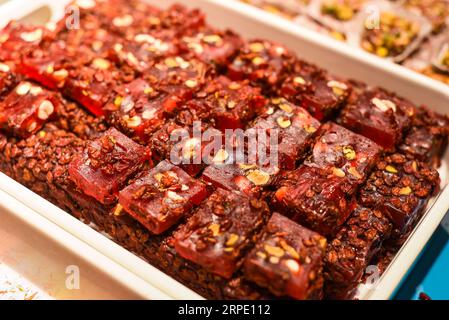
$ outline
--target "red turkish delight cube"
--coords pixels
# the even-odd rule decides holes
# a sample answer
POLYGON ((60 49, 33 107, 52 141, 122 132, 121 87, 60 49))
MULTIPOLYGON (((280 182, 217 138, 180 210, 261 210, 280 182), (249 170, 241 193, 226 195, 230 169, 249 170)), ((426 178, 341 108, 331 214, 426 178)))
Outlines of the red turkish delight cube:
POLYGON ((212 70, 204 63, 196 59, 186 60, 180 56, 171 56, 165 58, 151 66, 144 74, 144 77, 149 83, 153 87, 163 91, 177 98, 182 102, 192 99, 193 95, 202 88, 205 84, 211 80, 210 76, 212 70))
POLYGON ((207 195, 206 187, 203 183, 192 178, 185 172, 178 167, 165 160, 152 169, 147 173, 134 181, 119 193, 119 202, 127 212, 146 227, 150 231, 155 234, 160 234, 176 224, 179 220, 187 215, 194 205, 199 205, 207 195))
POLYGON ((252 40, 247 43, 228 67, 228 75, 232 80, 237 81, 248 79, 254 84, 260 85, 266 90, 270 92, 277 87, 286 75, 290 71, 295 61, 295 56, 285 47, 269 41, 263 40, 252 40))
POLYGON ((339 118, 342 125, 353 131, 369 138, 389 151, 393 150, 402 140, 404 132, 410 128, 412 118, 415 112, 415 107, 409 102, 383 90, 377 89, 366 91, 351 103, 344 108, 339 118))
POLYGON ((306 109, 311 115, 320 120, 330 117, 336 113, 340 108, 344 106, 351 92, 351 87, 349 83, 329 74, 325 71, 315 66, 299 60, 295 65, 295 70, 292 75, 288 76, 282 84, 279 91, 280 95, 306 109))
POLYGON ((334 123, 330 122, 323 125, 320 130, 320 135, 314 146, 311 154, 304 163, 307 166, 330 170, 332 174, 343 178, 347 178, 354 188, 364 183, 373 167, 379 159, 381 152, 381 147, 366 137, 356 134, 334 123))
POLYGON ((268 144, 266 148, 268 151, 270 138, 276 134, 278 138, 274 140, 277 144, 278 166, 283 169, 292 170, 296 168, 296 164, 303 158, 312 143, 321 124, 306 111, 302 108, 295 105, 281 98, 273 98, 270 102, 265 113, 255 119, 254 123, 251 128, 257 130, 262 130, 268 135, 267 140, 268 144))
POLYGON ((99 138, 88 142, 84 152, 73 159, 69 166, 69 171, 70 177, 81 191, 104 204, 109 204, 115 201, 119 190, 123 187, 125 183, 134 173, 148 165, 151 155, 150 150, 136 143, 112 127, 99 138))
POLYGON ((210 110, 212 121, 215 127, 221 130, 243 128, 247 122, 254 118, 263 111, 266 102, 264 97, 260 94, 260 89, 250 86, 245 82, 234 82, 223 76, 214 80, 201 91, 197 95, 201 103, 205 103, 210 110))
POLYGON ((262 201, 249 198, 240 193, 218 189, 211 195, 175 234, 175 249, 184 258, 200 265, 208 271, 229 279, 240 266, 245 253, 264 222, 268 219, 269 211, 267 204, 262 201))
POLYGON ((296 299, 318 299, 322 298, 323 277, 322 272, 324 255, 326 247, 326 239, 317 233, 309 230, 289 219, 275 212, 268 223, 261 239, 246 257, 244 264, 244 272, 245 278, 254 282, 260 286, 269 289, 274 295, 282 297, 289 296, 296 299))
POLYGON ((158 91, 142 78, 139 78, 131 82, 115 89, 109 102, 104 109, 110 114, 109 118, 109 122, 128 135, 142 142, 147 142, 153 133, 159 129, 165 122, 167 116, 175 111, 179 104, 179 99, 163 92, 158 91))
POLYGON ((274 207, 293 220, 325 236, 334 236, 342 224, 346 221, 353 209, 355 204, 354 198, 351 192, 353 190, 347 179, 335 175, 329 174, 327 170, 307 166, 303 166, 293 171, 287 173, 279 183, 279 187, 273 196, 272 203, 274 207))
POLYGON ((148 144, 151 148, 155 161, 159 161, 165 159, 170 159, 171 162, 179 166, 189 174, 195 176, 207 165, 209 158, 213 156, 214 144, 221 146, 223 139, 221 131, 205 126, 192 128, 179 125, 170 120, 167 124, 163 125, 161 129, 155 132, 150 139, 148 144))
POLYGON ((37 85, 27 81, 21 81, 0 103, 0 125, 2 129, 15 135, 23 138, 35 133, 40 130, 44 123, 54 117, 58 108, 60 108, 61 102, 57 94, 53 92, 48 91, 37 85))
POLYGON ((240 36, 229 30, 221 31, 210 28, 207 28, 199 32, 186 35, 181 39, 180 43, 181 51, 187 54, 193 53, 197 58, 207 63, 212 63, 220 68, 224 67, 230 63, 232 58, 236 55, 238 51, 243 45, 243 41, 240 36))
POLYGON ((155 60, 164 57, 177 55, 179 51, 175 41, 172 40, 175 38, 175 30, 164 30, 154 31, 146 33, 138 33, 132 36, 132 39, 117 42, 113 47, 113 51, 112 55, 116 60, 116 62, 122 65, 126 65, 139 72, 143 72, 149 68, 153 64, 155 60))

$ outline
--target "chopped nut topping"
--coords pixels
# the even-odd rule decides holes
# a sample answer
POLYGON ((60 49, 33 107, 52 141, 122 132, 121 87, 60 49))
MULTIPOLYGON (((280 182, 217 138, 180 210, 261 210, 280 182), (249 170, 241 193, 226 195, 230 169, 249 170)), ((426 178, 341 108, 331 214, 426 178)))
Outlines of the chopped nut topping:
POLYGON ((125 27, 130 26, 133 22, 134 18, 130 15, 128 14, 121 17, 115 17, 112 22, 114 26, 119 27, 125 27))
POLYGON ((42 87, 38 86, 31 86, 30 90, 29 91, 30 94, 35 95, 41 94, 43 91, 42 87))
POLYGON ((336 177, 340 177, 342 178, 346 176, 345 172, 341 169, 339 168, 335 168, 334 166, 333 171, 333 175, 338 176, 336 177))
POLYGON ((154 43, 156 39, 152 36, 148 34, 137 34, 134 38, 135 41, 141 43, 141 42, 154 43))
POLYGON ((258 186, 261 185, 266 185, 270 179, 270 175, 267 173, 263 171, 259 170, 253 170, 249 172, 246 177, 249 180, 254 184, 258 186))
POLYGON ((270 256, 269 261, 270 263, 274 264, 278 264, 280 260, 279 258, 274 256, 270 256))
POLYGON ((5 73, 10 71, 10 67, 6 64, 4 63, 0 63, 0 72, 4 72, 5 73))
POLYGON ((25 95, 30 91, 31 87, 31 83, 27 82, 23 82, 18 86, 17 87, 15 91, 18 95, 25 95))
POLYGON ((397 169, 394 167, 390 165, 387 165, 385 168, 386 171, 390 173, 398 173, 397 169))
POLYGON ((288 113, 292 113, 293 112, 293 108, 289 105, 284 103, 282 104, 281 105, 280 103, 279 108, 282 110, 288 113))
POLYGON ((269 107, 266 112, 266 114, 270 115, 274 113, 274 108, 273 107, 269 107))
POLYGON ((212 231, 213 236, 218 236, 220 233, 220 225, 215 223, 211 223, 213 224, 209 225, 208 229, 212 231))
POLYGON ((229 155, 227 151, 223 149, 219 149, 213 159, 213 162, 217 164, 225 162, 228 159, 229 155))
POLYGON ((354 149, 350 146, 344 146, 343 149, 343 153, 346 158, 351 161, 352 159, 353 161, 356 157, 356 153, 354 149))
POLYGON ((306 83, 305 79, 299 76, 296 76, 293 80, 295 84, 303 85, 307 84, 306 83))
POLYGON ((276 119, 277 123, 280 127, 285 129, 286 128, 290 127, 291 125, 291 120, 288 118, 282 117, 280 117, 276 119))
POLYGON ((272 256, 279 257, 280 257, 284 256, 285 252, 282 248, 265 244, 264 247, 265 251, 272 256))
POLYGON ((291 256, 296 259, 299 259, 299 255, 297 251, 292 247, 289 245, 283 240, 281 240, 280 243, 281 247, 291 256))
POLYGON ((232 233, 229 238, 226 242, 225 245, 228 247, 234 246, 237 242, 239 240, 239 236, 236 234, 232 233))
POLYGON ((412 193, 412 189, 408 186, 401 188, 399 192, 400 195, 408 195, 412 193))
POLYGON ((33 132, 37 127, 37 123, 33 121, 34 122, 31 122, 27 128, 28 132, 33 132))
POLYGON ((54 76, 57 80, 61 81, 67 78, 68 76, 68 71, 65 69, 62 69, 58 70, 54 72, 53 73, 53 78, 54 76))
POLYGON ((358 179, 362 179, 363 177, 357 170, 355 167, 350 167, 348 170, 349 173, 354 176, 358 179))
POLYGON ((262 52, 265 48, 266 47, 262 44, 264 43, 257 42, 253 42, 255 43, 251 43, 249 46, 250 51, 255 52, 253 53, 258 53, 262 52))
POLYGON ((317 131, 317 128, 313 127, 315 126, 310 125, 306 125, 305 124, 304 129, 307 133, 313 133, 317 131))
POLYGON ((287 267, 291 272, 296 273, 300 270, 300 266, 299 266, 298 262, 292 259, 289 259, 285 261, 284 262, 287 267))
POLYGON ((264 259, 264 261, 267 257, 268 256, 264 253, 260 251, 259 251, 255 254, 262 259, 264 259))
POLYGON ((184 198, 176 193, 176 192, 170 190, 168 191, 167 192, 167 196, 172 200, 178 202, 184 201, 184 198))
POLYGON ((228 87, 229 89, 234 90, 238 90, 242 87, 241 86, 238 82, 231 82, 228 87))
POLYGON ((396 112, 396 104, 393 102, 389 100, 374 98, 371 101, 375 106, 383 112, 385 112, 389 110, 390 109, 396 112))
POLYGON ((102 70, 108 70, 111 65, 111 64, 108 60, 101 58, 95 58, 92 63, 92 66, 97 69, 102 70))
POLYGON ((146 120, 149 120, 154 118, 157 111, 156 109, 151 109, 149 110, 145 110, 142 114, 142 118, 146 120))
POLYGON ((330 88, 331 87, 335 95, 340 96, 344 94, 344 93, 348 88, 346 84, 345 83, 334 80, 330 80, 327 84, 330 88))
POLYGON ((265 61, 263 58, 259 57, 256 57, 252 59, 252 63, 257 66, 262 64, 266 62, 265 61))
POLYGON ((205 35, 202 40, 207 43, 210 44, 219 45, 223 42, 222 38, 218 35, 205 35))
POLYGON ((37 115, 39 119, 44 120, 48 119, 53 113, 54 111, 54 107, 52 103, 48 100, 44 100, 40 105, 38 108, 38 110, 37 115))
POLYGON ((116 216, 120 216, 122 212, 123 208, 122 205, 118 204, 117 205, 113 213, 116 216))
POLYGON ((36 30, 28 32, 25 32, 21 33, 20 37, 25 41, 28 42, 32 42, 41 40, 43 33, 42 29, 36 29, 36 30))
POLYGON ((123 99, 123 97, 121 96, 116 96, 113 103, 114 103, 115 106, 120 107, 122 103, 123 99))
POLYGON ((237 103, 235 101, 231 100, 229 101, 228 101, 227 105, 226 105, 228 109, 234 109, 236 107, 237 103))
POLYGON ((130 128, 134 128, 138 127, 141 123, 142 122, 140 117, 138 116, 129 117, 128 115, 125 115, 124 118, 125 121, 127 126, 130 128))
POLYGON ((193 88, 197 86, 198 84, 198 82, 197 81, 193 79, 190 79, 185 81, 185 85, 190 88, 193 88))

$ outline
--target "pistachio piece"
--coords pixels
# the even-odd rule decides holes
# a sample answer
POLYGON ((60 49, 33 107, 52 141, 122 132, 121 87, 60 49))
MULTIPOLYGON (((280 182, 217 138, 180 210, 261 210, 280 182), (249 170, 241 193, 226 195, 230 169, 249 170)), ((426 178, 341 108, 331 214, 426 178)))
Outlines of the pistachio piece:
POLYGON ((226 241, 225 245, 228 247, 234 246, 237 242, 239 240, 239 236, 236 234, 232 233, 227 241, 226 241))
POLYGON ((273 246, 266 244, 264 246, 265 251, 269 254, 269 255, 280 258, 281 257, 285 254, 285 252, 282 248, 275 246, 273 246))
POLYGON ((288 113, 292 113, 293 111, 293 109, 289 104, 283 103, 279 105, 279 108, 284 111, 288 113))
POLYGON ((290 127, 291 125, 291 120, 288 118, 284 117, 280 117, 276 119, 277 123, 280 127, 285 129, 286 128, 290 127))
POLYGON ((257 66, 261 65, 261 64, 265 63, 265 60, 263 58, 256 56, 258 57, 254 57, 252 60, 252 63, 257 66))
POLYGON ((4 63, 0 63, 0 72, 6 73, 10 71, 10 67, 6 64, 4 63))
POLYGON ((358 179, 362 179, 363 177, 357 170, 355 167, 350 167, 348 170, 349 173, 358 179))
POLYGON ((397 169, 394 167, 390 165, 387 165, 385 168, 386 171, 390 173, 398 173, 397 169))
POLYGON ((17 86, 15 90, 16 94, 21 95, 25 95, 29 92, 31 88, 31 84, 28 82, 24 82, 17 86))
POLYGON ((300 85, 305 85, 306 83, 306 82, 304 78, 300 76, 296 76, 293 80, 294 83, 300 85))
POLYGON ((218 236, 220 233, 220 225, 215 223, 211 223, 213 224, 209 225, 208 229, 212 231, 213 236, 218 236))
POLYGON ((125 15, 120 17, 116 17, 112 20, 112 24, 117 27, 125 27, 130 26, 133 22, 134 20, 132 16, 128 14, 125 15))
POLYGON ((41 41, 43 34, 42 28, 41 30, 40 28, 33 31, 28 32, 24 32, 20 34, 21 39, 22 39, 27 42, 41 41))
POLYGON ((37 115, 39 119, 44 120, 48 119, 53 113, 54 111, 54 107, 51 101, 47 100, 45 100, 39 105, 37 115))
POLYGON ((353 161, 356 157, 356 153, 354 149, 350 146, 344 146, 343 149, 343 153, 346 158, 351 161, 352 159, 353 161))
POLYGON ((397 108, 395 103, 389 100, 374 98, 371 101, 375 106, 383 112, 385 112, 389 110, 390 109, 394 111, 392 112, 396 112, 397 108))
POLYGON ((185 85, 190 88, 193 88, 197 86, 198 84, 199 83, 195 80, 193 79, 189 79, 185 81, 185 85))
POLYGON ((404 187, 399 190, 399 194, 402 195, 410 195, 412 193, 412 189, 408 186, 407 186, 405 187, 404 187))
POLYGON ((138 127, 141 123, 142 122, 140 117, 138 116, 129 117, 128 115, 125 115, 124 118, 125 121, 127 126, 130 128, 134 128, 138 127))
POLYGON ((262 52, 265 48, 263 44, 263 43, 258 42, 254 42, 249 45, 249 48, 251 52, 258 53, 262 52))
POLYGON ((92 66, 97 69, 102 70, 107 70, 111 65, 111 64, 108 60, 101 58, 95 58, 92 63, 92 66))
POLYGON ((249 180, 254 184, 257 186, 264 185, 266 185, 270 179, 270 175, 267 173, 263 171, 257 169, 249 172, 246 177, 249 180))
POLYGON ((334 173, 332 174, 338 177, 341 177, 342 178, 346 176, 345 172, 342 169, 334 167, 332 172, 334 173))

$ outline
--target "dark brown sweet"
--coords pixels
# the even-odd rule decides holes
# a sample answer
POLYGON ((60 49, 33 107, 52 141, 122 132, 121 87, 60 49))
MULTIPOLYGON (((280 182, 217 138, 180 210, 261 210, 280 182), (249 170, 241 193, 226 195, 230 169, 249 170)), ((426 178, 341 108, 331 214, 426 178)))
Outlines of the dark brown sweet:
POLYGON ((326 281, 325 286, 325 293, 327 298, 336 299, 346 299, 350 298, 354 295, 356 288, 371 260, 379 251, 384 240, 388 239, 392 226, 388 219, 378 210, 372 210, 359 205, 352 214, 350 219, 343 226, 332 241, 328 244, 325 260, 324 273, 326 281))
POLYGON ((207 195, 206 187, 202 182, 196 181, 180 168, 172 165, 169 161, 165 160, 136 180, 124 189, 120 191, 119 198, 119 202, 125 209, 128 213, 141 223, 154 234, 160 234, 170 228, 183 217, 195 206, 199 205, 207 195))
POLYGON ((187 223, 175 235, 175 247, 177 252, 186 259, 200 265, 208 271, 229 279, 242 263, 242 258, 253 242, 258 232, 269 216, 268 206, 265 202, 247 197, 237 192, 218 189, 209 197, 189 219, 187 223))
POLYGON ((245 259, 244 266, 244 273, 246 278, 269 290, 277 296, 289 296, 296 299, 320 299, 322 295, 322 288, 324 280, 322 275, 323 261, 326 245, 326 239, 318 234, 303 227, 278 213, 274 213, 268 223, 261 238, 245 259))
POLYGON ((145 167, 151 156, 150 151, 134 142, 124 135, 112 127, 97 139, 90 141, 83 152, 72 159, 68 169, 71 178, 82 192, 94 198, 104 204, 109 204, 115 201, 119 190, 131 176, 139 170, 145 167))
POLYGON ((272 205, 279 211, 293 220, 325 236, 330 237, 336 234, 340 227, 346 220, 354 208, 353 187, 348 183, 348 179, 330 173, 326 170, 307 166, 303 166, 293 171, 287 173, 279 183, 279 187, 275 193, 272 200, 272 205))
POLYGON ((419 220, 427 203, 432 195, 439 190, 440 177, 437 171, 431 167, 421 162, 414 160, 410 160, 404 155, 395 153, 382 158, 377 164, 375 170, 370 177, 364 187, 360 190, 359 200, 362 205, 371 208, 378 208, 390 219, 394 226, 393 239, 400 242, 404 240, 419 220))

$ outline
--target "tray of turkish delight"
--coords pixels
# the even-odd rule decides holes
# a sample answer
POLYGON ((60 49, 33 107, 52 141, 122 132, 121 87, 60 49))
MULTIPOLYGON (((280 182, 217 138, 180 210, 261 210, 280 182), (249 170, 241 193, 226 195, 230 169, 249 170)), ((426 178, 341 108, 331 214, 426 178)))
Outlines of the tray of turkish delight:
MULTIPOLYGON (((15 0, 0 9, 6 23, 0 33, 0 187, 1 189, 172 298, 241 299, 389 299, 449 209, 448 173, 449 95, 444 85, 361 51, 347 50, 347 46, 303 27, 291 28, 291 22, 236 1, 192 0, 179 4, 174 1, 108 0, 40 1, 28 7, 15 0), (21 19, 44 7, 51 11, 51 20, 43 25, 29 24, 21 19)), ((434 58, 435 65, 442 67, 446 60, 442 53, 434 58)), ((303 7, 301 0, 284 4, 303 7)), ((395 24, 397 18, 389 16, 383 19, 395 24)))

